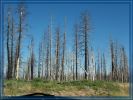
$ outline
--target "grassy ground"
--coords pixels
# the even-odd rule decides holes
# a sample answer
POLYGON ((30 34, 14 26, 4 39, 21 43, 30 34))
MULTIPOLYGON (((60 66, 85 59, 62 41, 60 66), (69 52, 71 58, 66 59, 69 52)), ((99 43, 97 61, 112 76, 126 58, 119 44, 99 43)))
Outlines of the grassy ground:
POLYGON ((46 81, 38 79, 36 79, 32 81, 18 80, 19 81, 13 80, 5 80, 4 85, 5 85, 4 90, 4 94, 7 96, 14 96, 23 95, 31 93, 39 92, 44 93, 46 93, 58 96, 128 96, 129 94, 128 90, 129 86, 129 84, 127 83, 110 82, 104 81, 94 81, 94 82, 87 80, 80 81, 62 82, 61 83, 54 81, 46 81))

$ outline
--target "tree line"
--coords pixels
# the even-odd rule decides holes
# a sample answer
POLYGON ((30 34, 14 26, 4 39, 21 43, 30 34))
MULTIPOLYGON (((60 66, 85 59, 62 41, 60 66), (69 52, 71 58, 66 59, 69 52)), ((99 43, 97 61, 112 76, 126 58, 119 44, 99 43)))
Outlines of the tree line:
POLYGON ((37 77, 41 79, 48 80, 66 81, 71 80, 83 80, 83 79, 95 81, 93 80, 103 80, 110 81, 108 80, 123 82, 128 82, 129 80, 128 58, 126 54, 125 48, 116 41, 112 39, 108 40, 110 41, 109 45, 110 57, 110 69, 108 68, 107 63, 108 58, 106 57, 105 53, 100 53, 102 52, 97 51, 97 57, 95 56, 94 49, 91 45, 90 40, 91 42, 91 37, 90 39, 91 34, 90 29, 91 31, 91 26, 89 13, 87 11, 81 12, 79 22, 75 23, 73 27, 73 31, 74 37, 72 44, 72 50, 68 50, 66 45, 67 45, 67 32, 67 20, 66 16, 64 19, 64 23, 63 32, 61 32, 61 29, 58 25, 56 29, 52 29, 52 23, 53 21, 51 16, 51 21, 47 28, 47 32, 43 33, 38 46, 38 53, 34 51, 35 45, 34 47, 35 40, 32 35, 30 39, 28 38, 31 41, 28 45, 28 50, 29 54, 26 63, 25 67, 21 66, 25 71, 21 72, 24 76, 20 76, 20 65, 22 64, 22 55, 21 50, 23 49, 22 44, 24 35, 25 27, 25 20, 27 13, 27 9, 24 4, 20 4, 16 9, 17 9, 16 17, 14 17, 13 10, 12 12, 10 8, 7 9, 7 13, 5 27, 4 26, 5 31, 6 51, 7 60, 6 73, 6 79, 21 79, 32 80, 37 77), (37 76, 34 76, 35 72, 37 72, 37 76))

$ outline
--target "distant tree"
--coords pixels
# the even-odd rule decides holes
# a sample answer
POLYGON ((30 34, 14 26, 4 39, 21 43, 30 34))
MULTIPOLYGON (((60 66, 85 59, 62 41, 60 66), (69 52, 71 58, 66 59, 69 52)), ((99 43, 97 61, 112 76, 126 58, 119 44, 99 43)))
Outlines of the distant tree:
POLYGON ((30 80, 30 59, 28 57, 27 62, 27 64, 25 77, 26 80, 30 80))
POLYGON ((84 65, 85 71, 84 75, 85 74, 84 78, 87 79, 87 72, 86 74, 87 70, 88 63, 87 65, 88 61, 87 54, 88 50, 89 40, 88 42, 89 38, 90 24, 90 19, 89 15, 87 11, 86 11, 81 14, 81 19, 80 34, 80 41, 81 39, 80 44, 81 51, 82 49, 84 52, 84 62, 85 60, 84 65))
POLYGON ((51 23, 49 29, 49 57, 50 55, 49 60, 50 72, 49 71, 50 81, 52 78, 52 15, 51 18, 51 23))
POLYGON ((62 58, 62 62, 61 67, 62 65, 61 74, 61 80, 64 80, 64 65, 65 57, 66 45, 66 21, 65 24, 65 29, 63 37, 63 49, 62 58))
POLYGON ((33 75, 34 71, 35 59, 34 50, 33 52, 34 48, 34 44, 33 41, 34 43, 33 36, 31 40, 30 53, 30 62, 31 74, 31 80, 33 80, 33 76, 35 75, 33 75))
POLYGON ((118 80, 118 47, 117 40, 114 44, 114 57, 115 55, 114 60, 115 67, 114 71, 115 77, 114 75, 115 80, 118 80))
POLYGON ((47 44, 47 45, 46 58, 46 78, 48 81, 49 75, 49 44, 47 44))
POLYGON ((78 33, 79 29, 78 28, 78 24, 75 24, 74 29, 75 27, 75 59, 76 71, 76 81, 78 78, 78 48, 79 50, 78 45, 78 33))
POLYGON ((104 80, 108 80, 107 79, 106 73, 107 75, 106 69, 107 71, 106 64, 105 55, 103 53, 103 76, 104 80))
POLYGON ((101 73, 100 60, 100 55, 98 51, 98 56, 97 69, 97 79, 100 80, 101 80, 101 74, 99 73, 101 73))
POLYGON ((60 71, 59 73, 60 69, 60 33, 59 26, 56 30, 56 51, 55 49, 56 53, 56 57, 55 55, 56 63, 56 72, 55 79, 59 81, 60 81, 59 78, 60 80, 59 75, 60 77, 60 71))
POLYGON ((38 60, 38 78, 42 77, 41 76, 41 72, 42 60, 42 42, 40 42, 39 45, 39 52, 38 57, 39 55, 38 60))
POLYGON ((102 81, 103 79, 103 62, 102 53, 101 55, 100 62, 101 66, 100 67, 100 73, 101 71, 100 75, 102 81))
POLYGON ((90 78, 93 82, 95 79, 95 61, 94 52, 92 48, 91 49, 91 59, 89 67, 90 65, 89 69, 90 67, 90 78))
MULTIPOLYGON (((73 80, 75 80, 76 76, 75 78, 76 74, 75 76, 75 55, 73 53, 72 58, 72 65, 73 69, 72 67, 73 73, 73 80)), ((76 71, 77 72, 77 68, 76 71)), ((77 73, 77 74, 78 74, 79 73, 77 73)), ((77 79, 76 78, 76 80, 77 80, 77 79)))
POLYGON ((111 70, 112 76, 111 75, 112 80, 115 80, 114 76, 115 78, 115 62, 113 61, 115 61, 114 48, 114 44, 112 40, 110 40, 110 45, 111 57, 111 62, 112 72, 111 70))
MULTIPOLYGON (((47 47, 48 46, 48 43, 49 42, 48 39, 50 38, 48 37, 48 32, 46 33, 44 32, 43 36, 42 36, 42 40, 41 40, 41 48, 43 49, 41 50, 41 70, 42 72, 41 71, 42 74, 41 76, 43 80, 43 78, 46 78, 46 70, 47 70, 46 64, 48 64, 46 63, 47 47), (44 73, 45 72, 45 73, 44 73), (45 76, 45 77, 44 77, 45 76)), ((49 28, 49 27, 48 27, 49 28)), ((49 29, 48 30, 49 30, 49 29)))
POLYGON ((124 47, 121 47, 121 51, 119 52, 121 52, 120 61, 120 66, 121 78, 122 84, 124 82, 128 82, 129 75, 127 74, 129 74, 128 67, 128 62, 127 58, 124 47))
POLYGON ((91 52, 89 51, 89 47, 87 51, 87 56, 88 60, 87 65, 88 66, 87 69, 88 74, 87 79, 91 79, 91 67, 90 69, 91 65, 90 66, 91 62, 90 59, 91 61, 90 57, 91 59, 91 52))
POLYGON ((124 82, 129 82, 129 75, 128 62, 128 58, 124 49, 123 48, 124 61, 124 71, 125 69, 124 74, 124 82))

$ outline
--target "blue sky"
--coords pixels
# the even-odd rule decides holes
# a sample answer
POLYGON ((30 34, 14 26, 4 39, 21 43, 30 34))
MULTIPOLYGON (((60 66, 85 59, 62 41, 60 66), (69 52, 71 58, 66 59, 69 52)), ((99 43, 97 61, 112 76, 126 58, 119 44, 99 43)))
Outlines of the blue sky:
MULTIPOLYGON (((91 27, 90 36, 91 44, 94 49, 96 55, 97 55, 97 51, 104 52, 107 58, 109 58, 109 36, 113 37, 111 38, 115 40, 116 40, 126 48, 127 55, 129 55, 129 8, 128 4, 27 4, 29 14, 27 17, 27 22, 29 25, 30 26, 27 32, 28 34, 32 34, 34 36, 35 46, 35 53, 38 58, 38 44, 40 41, 44 32, 47 32, 48 24, 50 24, 50 19, 52 15, 53 17, 53 30, 52 28, 53 33, 52 33, 54 38, 55 34, 55 28, 58 26, 60 26, 61 30, 62 33, 64 30, 63 25, 64 27, 64 18, 66 15, 67 19, 66 27, 67 35, 67 48, 70 48, 70 50, 73 46, 74 32, 73 27, 76 21, 77 22, 79 23, 80 17, 80 13, 84 11, 84 10, 88 10, 90 14, 91 20, 90 24, 92 28, 91 27)), ((23 44, 25 48, 27 48, 26 45, 27 45, 27 41, 26 40, 23 44)), ((23 53, 24 51, 24 55, 27 55, 27 52, 24 48, 23 53)))
POLYGON ((28 7, 29 14, 28 18, 28 22, 30 26, 28 33, 33 34, 35 39, 38 42, 36 42, 37 44, 40 40, 40 38, 44 32, 47 32, 47 27, 49 23, 50 25, 50 20, 51 14, 53 17, 53 34, 55 33, 55 29, 58 25, 59 26, 61 27, 61 31, 63 32, 64 20, 65 15, 67 18, 67 25, 66 23, 67 29, 67 43, 70 47, 71 45, 74 37, 73 36, 74 32, 73 31, 73 26, 75 22, 79 22, 80 17, 80 13, 85 10, 88 10, 90 14, 91 20, 91 26, 92 28, 90 34, 91 34, 91 38, 90 38, 92 43, 90 44, 95 48, 95 52, 98 48, 102 51, 108 51, 109 37, 110 36, 115 40, 116 40, 121 44, 125 46, 127 52, 128 54, 129 48, 129 6, 126 4, 29 4, 28 7))

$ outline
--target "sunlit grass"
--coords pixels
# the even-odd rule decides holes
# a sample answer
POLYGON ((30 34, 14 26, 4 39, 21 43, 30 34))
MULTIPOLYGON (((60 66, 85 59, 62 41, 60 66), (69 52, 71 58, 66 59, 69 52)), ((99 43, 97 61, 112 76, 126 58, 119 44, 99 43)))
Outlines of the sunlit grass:
POLYGON ((4 91, 5 95, 15 95, 13 96, 19 95, 23 95, 25 94, 38 92, 47 93, 55 95, 60 95, 77 96, 128 96, 129 94, 128 90, 129 86, 128 83, 109 82, 107 81, 99 81, 97 80, 93 82, 94 81, 89 80, 73 81, 65 82, 49 81, 38 79, 34 79, 33 81, 19 80, 5 80, 4 85, 5 83, 5 86, 4 91))

